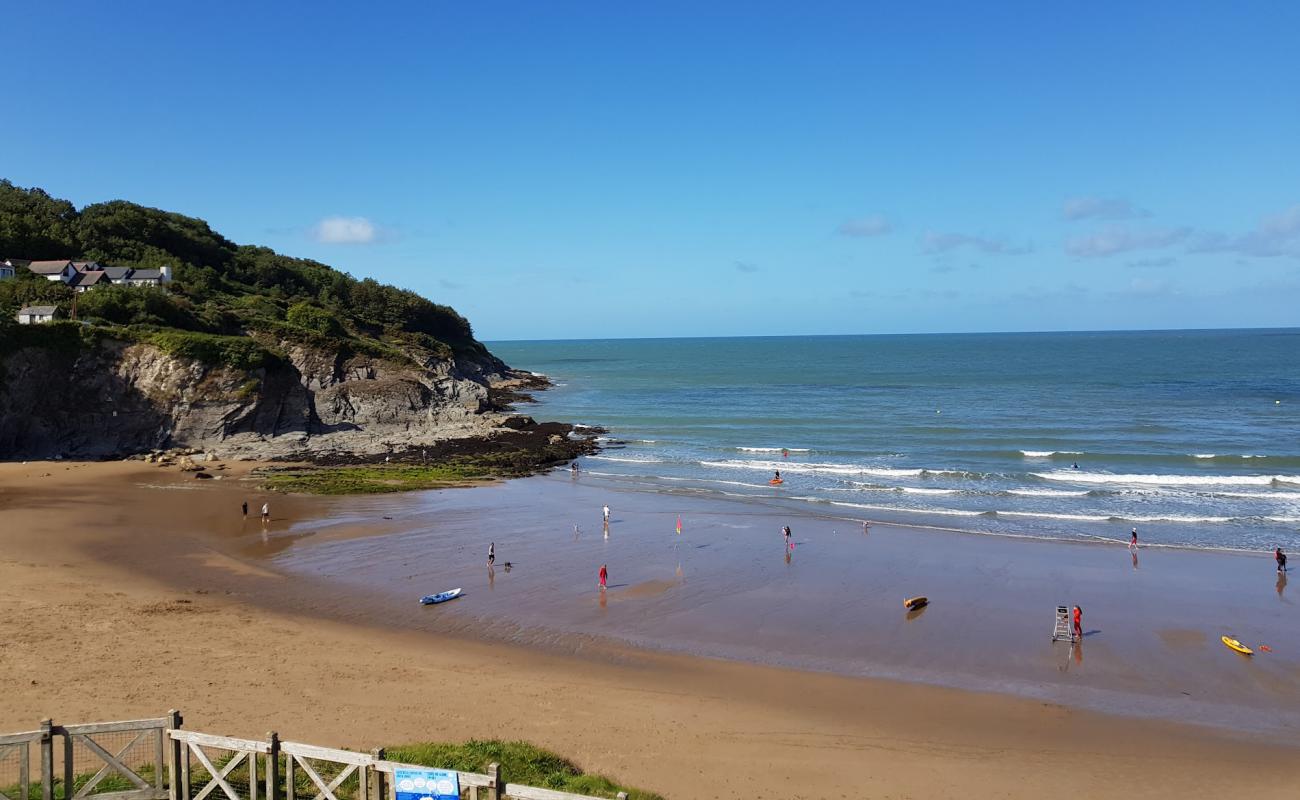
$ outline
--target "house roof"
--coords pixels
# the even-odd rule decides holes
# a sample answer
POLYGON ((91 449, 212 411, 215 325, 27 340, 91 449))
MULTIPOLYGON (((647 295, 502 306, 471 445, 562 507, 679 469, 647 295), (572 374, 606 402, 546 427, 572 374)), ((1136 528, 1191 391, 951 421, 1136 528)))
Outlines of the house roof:
POLYGON ((160 269, 136 269, 130 275, 129 280, 162 280, 162 273, 160 269))
POLYGON ((3 263, 15 268, 27 267, 32 263, 30 259, 12 258, 6 258, 3 263))
POLYGON ((23 316, 31 315, 44 316, 49 316, 54 314, 56 310, 56 306, 28 306, 22 308, 18 313, 23 316))
POLYGON ((129 276, 132 271, 131 267, 104 267, 103 271, 110 280, 120 280, 129 276))
POLYGON ((72 263, 70 260, 40 260, 29 263, 28 268, 34 273, 45 275, 52 275, 60 273, 72 263))
POLYGON ((100 265, 94 261, 75 261, 72 262, 75 269, 80 272, 97 271, 101 269, 100 265))
POLYGON ((93 286, 99 283, 111 280, 107 276, 105 270, 93 270, 91 271, 79 272, 69 284, 74 287, 89 286, 93 286))

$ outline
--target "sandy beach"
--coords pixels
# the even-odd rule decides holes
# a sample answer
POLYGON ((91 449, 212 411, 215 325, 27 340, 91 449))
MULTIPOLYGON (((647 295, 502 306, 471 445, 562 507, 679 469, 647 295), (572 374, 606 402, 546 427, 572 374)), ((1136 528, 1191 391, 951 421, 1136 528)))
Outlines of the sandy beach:
POLYGON ((1125 550, 875 527, 866 536, 848 520, 807 516, 794 520, 796 546, 788 562, 778 531, 783 510, 613 491, 557 475, 477 489, 366 498, 269 497, 273 519, 264 532, 254 517, 264 499, 235 467, 209 482, 135 462, 0 464, 0 682, 0 718, 10 730, 26 729, 42 717, 79 721, 147 716, 180 707, 190 728, 233 735, 280 735, 326 745, 366 747, 423 739, 521 738, 558 751, 592 769, 673 797, 882 797, 1203 796, 1223 790, 1286 798, 1300 789, 1295 770, 1300 648, 1290 598, 1262 558, 1170 550, 1141 551, 1136 570, 1125 550), (1049 643, 1052 606, 1080 601, 1090 635, 1077 650, 1049 643), (1226 651, 1213 633, 1227 626, 1244 639, 1269 643, 1275 652, 1249 662, 1226 651), (416 606, 416 596, 462 585, 467 597, 437 610, 416 606), (909 619, 899 601, 917 592, 936 598, 930 609, 909 619), (488 538, 513 568, 488 574, 483 563, 488 538), (598 564, 611 563, 611 586, 603 604, 593 587, 598 564), (600 530, 599 505, 608 496, 614 510, 609 539, 600 530), (243 520, 238 505, 247 498, 254 516, 243 520))

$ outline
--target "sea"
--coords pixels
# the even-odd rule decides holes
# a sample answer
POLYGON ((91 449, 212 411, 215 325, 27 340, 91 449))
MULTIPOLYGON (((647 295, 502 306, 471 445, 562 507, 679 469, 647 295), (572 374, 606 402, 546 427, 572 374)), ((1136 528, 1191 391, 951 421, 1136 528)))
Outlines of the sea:
POLYGON ((991 535, 1125 542, 1136 527, 1142 546, 1261 551, 1300 549, 1300 329, 633 339, 494 342, 488 347, 510 365, 549 376, 555 385, 522 410, 538 418, 603 427, 602 450, 579 461, 585 479, 651 493, 715 495, 790 506, 856 521, 883 522, 991 535), (768 483, 779 470, 783 484, 768 483))

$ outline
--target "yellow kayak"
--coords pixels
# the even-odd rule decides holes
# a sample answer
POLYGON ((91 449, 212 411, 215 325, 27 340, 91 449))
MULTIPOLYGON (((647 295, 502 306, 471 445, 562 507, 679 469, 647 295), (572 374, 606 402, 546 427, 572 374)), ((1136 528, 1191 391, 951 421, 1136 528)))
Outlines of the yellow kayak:
POLYGON ((1253 655, 1253 650, 1247 647, 1237 640, 1229 637, 1225 635, 1221 637, 1221 641, 1229 648, 1246 655, 1253 655))

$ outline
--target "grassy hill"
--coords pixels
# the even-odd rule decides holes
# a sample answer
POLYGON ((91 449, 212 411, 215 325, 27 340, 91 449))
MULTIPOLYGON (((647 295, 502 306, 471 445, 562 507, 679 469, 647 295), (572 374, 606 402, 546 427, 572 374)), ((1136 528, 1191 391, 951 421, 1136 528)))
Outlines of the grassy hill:
MULTIPOLYGON (((235 244, 199 219, 118 200, 78 208, 37 188, 25 189, 0 179, 0 258, 95 260, 107 265, 146 268, 172 266, 175 280, 161 288, 99 286, 77 297, 77 319, 124 338, 148 341, 172 353, 243 367, 277 357, 270 342, 287 340, 398 360, 449 356, 490 357, 474 337, 470 323, 450 307, 371 279, 360 280, 316 261, 285 256, 264 247, 235 244)), ((18 331, 13 314, 24 304, 55 304, 66 318, 72 310, 73 290, 20 269, 15 279, 0 281, 0 339, 9 338, 10 345, 38 343, 35 332, 18 331)))

